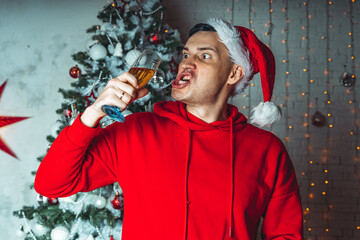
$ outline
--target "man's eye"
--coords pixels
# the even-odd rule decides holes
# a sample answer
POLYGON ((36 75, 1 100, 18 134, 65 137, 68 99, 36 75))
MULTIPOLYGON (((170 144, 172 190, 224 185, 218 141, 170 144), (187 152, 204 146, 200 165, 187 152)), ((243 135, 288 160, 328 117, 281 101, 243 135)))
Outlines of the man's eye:
POLYGON ((184 53, 183 56, 183 58, 188 58, 189 56, 189 54, 184 53))
POLYGON ((206 54, 206 53, 202 55, 202 58, 205 59, 209 59, 211 57, 210 54, 206 54))

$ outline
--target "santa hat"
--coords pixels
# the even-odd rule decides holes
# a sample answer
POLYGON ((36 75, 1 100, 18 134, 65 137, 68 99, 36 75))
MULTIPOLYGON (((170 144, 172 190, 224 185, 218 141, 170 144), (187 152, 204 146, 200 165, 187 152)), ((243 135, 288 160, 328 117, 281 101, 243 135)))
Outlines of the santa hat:
POLYGON ((221 41, 224 43, 228 50, 232 61, 242 67, 244 72, 244 76, 237 84, 235 88, 235 94, 242 92, 256 73, 260 72, 261 83, 263 95, 263 101, 251 111, 252 115, 249 122, 257 124, 260 126, 268 126, 281 119, 281 108, 272 102, 271 101, 275 78, 275 59, 273 54, 269 48, 257 38, 255 34, 250 30, 244 27, 238 26, 233 26, 224 20, 217 18, 211 18, 206 22, 215 29, 221 41))

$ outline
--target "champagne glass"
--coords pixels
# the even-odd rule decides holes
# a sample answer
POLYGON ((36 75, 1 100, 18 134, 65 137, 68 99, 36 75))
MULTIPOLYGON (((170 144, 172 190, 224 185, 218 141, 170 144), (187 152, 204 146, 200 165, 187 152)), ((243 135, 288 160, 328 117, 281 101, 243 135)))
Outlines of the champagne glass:
MULTIPOLYGON (((161 58, 154 52, 150 50, 144 50, 136 60, 130 68, 129 72, 136 77, 139 83, 140 89, 146 86, 146 85, 150 80, 153 76, 161 62, 161 58)), ((120 108, 116 106, 102 105, 102 111, 112 119, 119 122, 124 122, 125 118, 121 112, 120 108)))

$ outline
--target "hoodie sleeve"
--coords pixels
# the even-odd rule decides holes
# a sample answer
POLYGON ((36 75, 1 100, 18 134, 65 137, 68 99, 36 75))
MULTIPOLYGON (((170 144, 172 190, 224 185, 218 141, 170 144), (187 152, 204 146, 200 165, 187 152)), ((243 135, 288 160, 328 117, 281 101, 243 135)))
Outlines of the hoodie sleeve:
POLYGON ((112 183, 116 181, 112 152, 104 136, 100 127, 94 128, 90 128, 82 124, 78 116, 72 125, 63 129, 51 146, 47 154, 39 166, 35 179, 35 189, 38 193, 47 197, 64 197, 72 195, 78 192, 86 192, 112 183))
POLYGON ((263 238, 265 240, 275 239, 278 240, 303 240, 303 220, 302 209, 299 192, 299 189, 293 165, 284 147, 278 160, 275 184, 273 193, 267 207, 265 214, 262 228, 263 238))

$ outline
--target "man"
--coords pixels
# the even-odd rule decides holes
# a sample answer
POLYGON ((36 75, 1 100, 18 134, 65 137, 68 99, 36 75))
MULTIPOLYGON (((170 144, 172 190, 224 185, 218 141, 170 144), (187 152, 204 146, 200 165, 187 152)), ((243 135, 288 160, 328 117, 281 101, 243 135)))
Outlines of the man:
POLYGON ((127 72, 110 81, 100 96, 72 125, 61 132, 41 164, 36 176, 35 188, 40 194, 50 197, 68 196, 80 191, 89 191, 118 181, 123 190, 125 206, 122 236, 124 240, 143 239, 228 239, 255 240, 261 216, 263 219, 262 234, 264 239, 302 239, 302 212, 297 182, 292 164, 282 142, 272 134, 247 123, 247 119, 234 106, 227 104, 229 96, 241 92, 256 72, 260 72, 265 103, 261 103, 255 110, 252 121, 266 126, 279 118, 278 108, 270 102, 275 74, 274 58, 271 52, 250 30, 240 27, 235 27, 220 19, 210 19, 207 24, 196 25, 190 32, 190 37, 183 50, 183 57, 177 78, 172 82, 172 96, 177 102, 159 102, 154 107, 154 113, 138 113, 129 115, 124 123, 115 123, 105 129, 99 128, 98 122, 105 115, 101 110, 101 105, 116 105, 123 110, 133 100, 147 94, 147 89, 138 89, 137 80, 127 72))

